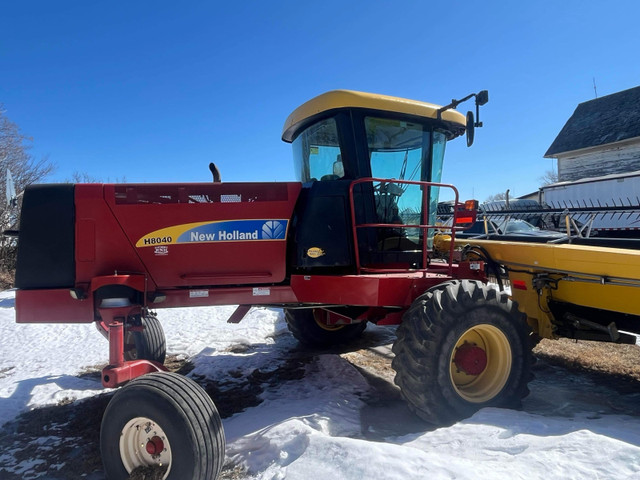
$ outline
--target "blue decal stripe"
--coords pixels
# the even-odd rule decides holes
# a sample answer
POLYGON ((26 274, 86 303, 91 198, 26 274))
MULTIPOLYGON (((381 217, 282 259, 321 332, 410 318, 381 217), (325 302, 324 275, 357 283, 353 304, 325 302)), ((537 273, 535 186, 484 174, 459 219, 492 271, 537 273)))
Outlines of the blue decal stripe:
POLYGON ((286 235, 288 220, 274 220, 253 219, 249 220, 240 220, 220 221, 197 225, 185 231, 176 239, 176 243, 191 243, 237 241, 276 240, 284 240, 286 235))

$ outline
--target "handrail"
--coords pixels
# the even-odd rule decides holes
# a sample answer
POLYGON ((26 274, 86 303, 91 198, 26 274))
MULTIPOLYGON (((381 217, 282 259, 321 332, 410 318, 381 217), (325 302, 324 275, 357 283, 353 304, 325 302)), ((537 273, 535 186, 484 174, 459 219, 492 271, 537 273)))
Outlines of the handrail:
POLYGON ((461 229, 456 227, 457 210, 454 214, 452 226, 432 225, 428 223, 429 215, 429 197, 428 193, 432 187, 440 187, 453 189, 455 205, 459 203, 459 193, 455 186, 448 184, 429 182, 371 177, 366 177, 352 181, 349 187, 349 193, 355 261, 358 275, 363 272, 378 273, 394 273, 410 271, 416 271, 426 273, 428 269, 428 231, 438 229, 450 230, 452 238, 449 248, 447 271, 450 276, 453 272, 453 260, 455 231, 461 229), (357 223, 354 195, 354 187, 359 184, 376 182, 410 185, 420 185, 422 192, 422 208, 420 224, 374 223, 357 223), (422 268, 417 269, 377 268, 368 268, 361 265, 358 243, 358 230, 362 228, 391 228, 402 229, 417 228, 422 231, 422 268))

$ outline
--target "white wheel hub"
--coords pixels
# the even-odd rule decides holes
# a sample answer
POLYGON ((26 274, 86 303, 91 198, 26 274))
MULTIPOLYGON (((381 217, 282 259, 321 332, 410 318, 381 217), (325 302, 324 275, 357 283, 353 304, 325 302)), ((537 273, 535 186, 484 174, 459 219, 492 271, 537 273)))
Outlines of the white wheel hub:
POLYGON ((167 469, 163 478, 167 478, 171 467, 171 462, 172 458, 171 449, 167 436, 163 430, 157 423, 150 419, 145 417, 137 417, 130 420, 121 431, 119 446, 121 459, 124 467, 130 474, 135 468, 149 466, 166 467, 167 469))

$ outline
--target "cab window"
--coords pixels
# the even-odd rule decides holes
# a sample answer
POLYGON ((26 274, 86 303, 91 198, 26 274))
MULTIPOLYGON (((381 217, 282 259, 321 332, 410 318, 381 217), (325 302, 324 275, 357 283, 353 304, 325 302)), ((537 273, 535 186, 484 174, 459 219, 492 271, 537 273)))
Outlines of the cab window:
POLYGON ((294 163, 298 180, 303 182, 335 180, 344 177, 344 167, 342 161, 342 153, 340 147, 337 126, 334 118, 328 118, 313 125, 304 130, 293 142, 294 163))
MULTIPOLYGON (((387 118, 365 117, 365 124, 372 177, 379 178, 420 181, 428 179, 429 175, 424 167, 428 162, 432 133, 421 124, 387 118)), ((421 224, 422 192, 418 185, 398 184, 390 182, 377 182, 373 184, 376 192, 376 208, 379 222, 387 223, 421 224)))

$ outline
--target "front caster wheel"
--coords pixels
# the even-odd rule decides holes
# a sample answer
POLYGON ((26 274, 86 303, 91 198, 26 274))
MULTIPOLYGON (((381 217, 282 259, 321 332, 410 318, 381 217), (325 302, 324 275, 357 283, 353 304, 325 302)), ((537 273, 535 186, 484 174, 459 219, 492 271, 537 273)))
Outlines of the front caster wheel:
POLYGON ((135 321, 133 328, 128 325, 125 330, 124 343, 124 360, 139 360, 141 359, 153 361, 163 364, 166 356, 166 341, 163 329, 160 322, 154 314, 146 314, 148 315, 134 317, 135 321))
POLYGON ((525 315, 518 311, 517 304, 509 299, 506 293, 477 281, 464 280, 448 282, 430 290, 416 299, 403 317, 403 322, 397 331, 397 339, 393 347, 395 355, 392 365, 396 372, 395 382, 412 410, 423 419, 438 424, 449 424, 471 415, 482 407, 490 406, 516 408, 529 392, 527 385, 531 378, 530 368, 532 360, 529 331, 525 315))
POLYGON ((213 402, 203 389, 192 380, 174 373, 151 373, 138 378, 121 388, 107 406, 102 421, 100 439, 101 453, 107 479, 127 479, 133 471, 141 467, 152 467, 160 472, 162 479, 216 479, 224 462, 225 442, 221 419, 213 402))

